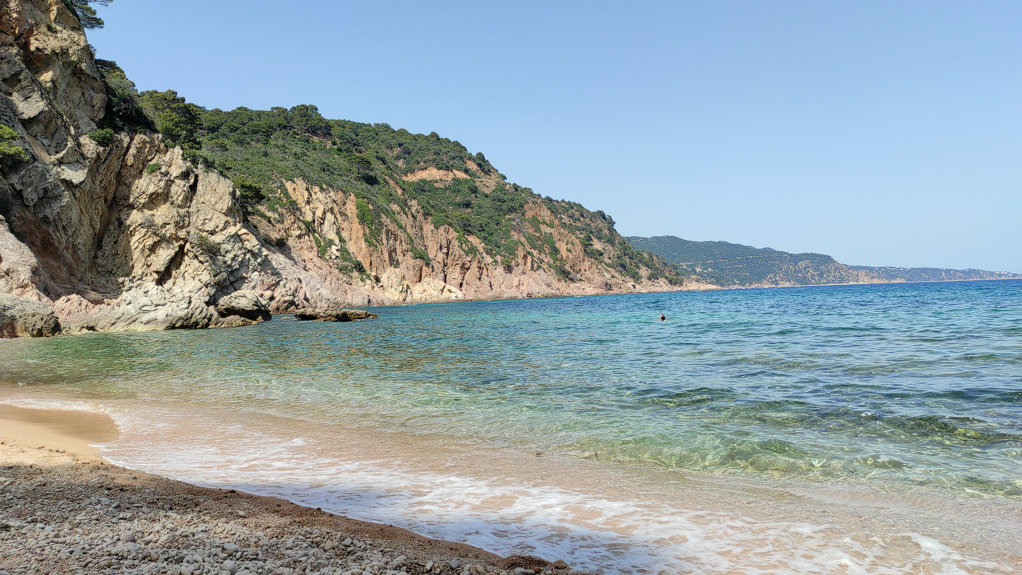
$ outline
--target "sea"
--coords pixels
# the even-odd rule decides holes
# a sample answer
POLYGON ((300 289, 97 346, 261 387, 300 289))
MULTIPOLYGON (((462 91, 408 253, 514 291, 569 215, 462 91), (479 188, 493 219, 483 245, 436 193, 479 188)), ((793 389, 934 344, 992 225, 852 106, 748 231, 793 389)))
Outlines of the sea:
POLYGON ((597 573, 888 574, 1022 573, 1022 281, 969 282, 780 288, 452 303, 373 308, 379 319, 352 323, 307 323, 285 315, 252 327, 219 330, 112 333, 0 341, 0 402, 19 406, 84 410, 109 414, 122 431, 119 440, 99 446, 103 457, 122 465, 201 485, 272 495, 351 517, 400 526, 424 535, 466 542, 496 553, 536 555, 597 573))

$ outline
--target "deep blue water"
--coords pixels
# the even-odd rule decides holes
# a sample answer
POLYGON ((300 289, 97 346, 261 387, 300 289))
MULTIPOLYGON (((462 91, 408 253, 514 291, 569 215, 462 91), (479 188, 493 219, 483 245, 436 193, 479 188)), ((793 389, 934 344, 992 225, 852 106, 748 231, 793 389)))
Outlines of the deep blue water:
POLYGON ((378 308, 379 320, 347 324, 302 323, 285 316, 252 328, 129 334, 100 334, 0 343, 0 382, 44 387, 79 397, 163 400, 255 412, 326 425, 342 421, 382 431, 448 436, 469 441, 656 468, 819 481, 940 485, 954 492, 1022 496, 1022 281, 766 289, 463 303, 378 308))

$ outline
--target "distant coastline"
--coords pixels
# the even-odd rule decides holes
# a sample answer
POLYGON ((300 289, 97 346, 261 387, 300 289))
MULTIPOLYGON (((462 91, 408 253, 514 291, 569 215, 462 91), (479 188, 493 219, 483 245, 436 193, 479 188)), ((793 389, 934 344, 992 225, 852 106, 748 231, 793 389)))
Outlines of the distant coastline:
POLYGON ((817 253, 795 253, 718 241, 692 241, 673 236, 642 237, 633 236, 626 238, 637 249, 647 251, 678 267, 680 272, 687 278, 724 287, 746 287, 840 285, 1011 279, 1022 279, 1022 274, 978 269, 921 268, 882 266, 856 266, 840 263, 829 255, 817 253))

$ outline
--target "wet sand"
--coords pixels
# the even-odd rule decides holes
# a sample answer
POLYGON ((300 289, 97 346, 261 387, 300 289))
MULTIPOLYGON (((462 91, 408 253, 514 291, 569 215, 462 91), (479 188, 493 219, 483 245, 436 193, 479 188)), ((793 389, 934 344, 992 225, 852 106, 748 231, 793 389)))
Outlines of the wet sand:
POLYGON ((117 440, 118 429, 109 417, 99 414, 81 411, 55 411, 23 408, 0 404, 0 437, 5 442, 28 446, 34 446, 42 450, 67 452, 81 459, 97 462, 101 460, 98 454, 98 449, 93 445, 117 440))
POLYGON ((92 445, 115 440, 118 432, 111 419, 95 413, 28 409, 0 405, 0 575, 28 573, 228 573, 232 575, 319 573, 427 574, 578 574, 562 562, 551 563, 533 557, 515 556, 504 558, 464 544, 427 538, 397 527, 360 521, 296 505, 281 499, 196 486, 108 464, 92 445))

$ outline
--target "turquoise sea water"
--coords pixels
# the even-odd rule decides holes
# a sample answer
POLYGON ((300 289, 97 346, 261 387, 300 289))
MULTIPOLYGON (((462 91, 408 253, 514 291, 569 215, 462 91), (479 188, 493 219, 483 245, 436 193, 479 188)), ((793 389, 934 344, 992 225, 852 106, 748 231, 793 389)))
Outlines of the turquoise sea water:
MULTIPOLYGON (((286 450, 286 429, 343 430, 401 437, 407 445, 460 445, 462 449, 530 454, 642 473, 872 489, 884 492, 929 488, 953 498, 1022 498, 1022 281, 718 291, 447 304, 379 308, 379 320, 347 324, 302 323, 285 316, 252 328, 131 334, 107 334, 2 342, 0 355, 0 399, 74 399, 127 417, 159 405, 170 411, 147 415, 149 428, 174 414, 201 413, 228 422, 241 438, 276 432, 263 451, 286 450), (244 428, 260 417, 260 429, 244 428)), ((121 460, 158 469, 160 447, 122 449, 121 460)), ((332 440, 309 433, 298 439, 301 445, 332 440)), ((186 469, 179 455, 165 456, 186 469)), ((374 459, 371 449, 359 453, 363 459, 374 459)))

